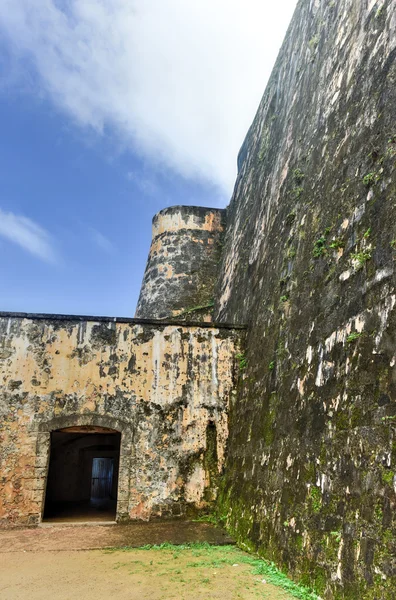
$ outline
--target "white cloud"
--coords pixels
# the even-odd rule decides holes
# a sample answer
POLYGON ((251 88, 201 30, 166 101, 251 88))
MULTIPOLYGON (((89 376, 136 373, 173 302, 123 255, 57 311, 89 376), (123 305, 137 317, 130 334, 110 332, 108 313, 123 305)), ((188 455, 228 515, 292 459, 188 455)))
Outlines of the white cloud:
POLYGON ((91 227, 90 229, 90 233, 92 241, 103 251, 108 254, 113 254, 115 249, 112 243, 106 236, 96 229, 91 227))
POLYGON ((20 215, 16 215, 11 212, 5 212, 0 209, 0 236, 18 245, 40 259, 52 263, 56 262, 56 257, 51 238, 47 231, 30 219, 20 215))
POLYGON ((7 41, 8 49, 21 58, 20 68, 33 63, 39 75, 39 93, 46 92, 55 104, 81 125, 90 127, 97 131, 112 131, 142 156, 158 166, 169 168, 187 177, 201 177, 216 184, 229 193, 235 177, 237 153, 252 120, 293 11, 296 0, 168 0, 0 0, 0 30, 7 41))

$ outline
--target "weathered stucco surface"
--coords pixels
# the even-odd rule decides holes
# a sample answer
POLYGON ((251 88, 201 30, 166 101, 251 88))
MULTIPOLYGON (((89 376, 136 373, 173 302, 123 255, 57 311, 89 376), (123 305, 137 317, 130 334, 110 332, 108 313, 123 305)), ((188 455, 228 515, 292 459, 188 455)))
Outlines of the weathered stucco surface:
POLYGON ((72 317, 29 318, 6 315, 0 318, 0 448, 0 524, 35 524, 41 520, 49 458, 50 432, 61 428, 88 425, 108 428, 121 432, 121 443, 117 519, 183 515, 188 508, 199 509, 215 498, 218 476, 223 467, 225 446, 228 433, 228 405, 234 382, 234 365, 238 344, 238 332, 223 327, 191 326, 172 324, 84 320, 72 317))
POLYGON ((225 210, 211 208, 187 206, 174 206, 160 211, 153 219, 152 241, 135 317, 160 319, 174 317, 179 319, 199 321, 210 321, 213 309, 215 284, 221 255, 223 234, 225 226, 225 210))
POLYGON ((239 175, 227 217, 227 229, 214 318, 248 323, 243 375, 230 415, 230 439, 221 507, 239 538, 289 570, 302 581, 313 585, 326 598, 366 598, 389 599, 396 597, 396 272, 396 3, 392 0, 300 0, 258 112, 239 155, 239 175))

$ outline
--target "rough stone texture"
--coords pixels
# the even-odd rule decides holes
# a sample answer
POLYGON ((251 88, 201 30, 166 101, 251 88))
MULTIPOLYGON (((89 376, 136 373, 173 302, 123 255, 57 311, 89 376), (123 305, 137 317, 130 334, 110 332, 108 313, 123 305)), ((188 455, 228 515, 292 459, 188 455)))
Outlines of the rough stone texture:
POLYGON ((210 321, 213 308, 213 296, 222 246, 222 240, 225 223, 225 210, 190 206, 177 206, 161 210, 153 219, 153 227, 152 242, 136 312, 136 318, 155 318, 159 319, 173 317, 196 320, 210 321))
POLYGON ((87 320, 70 317, 16 316, 3 314, 0 320, 0 445, 0 524, 34 524, 41 521, 49 458, 50 432, 62 428, 81 426, 103 427, 121 432, 121 440, 117 516, 118 520, 183 515, 189 507, 198 509, 208 505, 216 496, 217 480, 223 466, 228 427, 227 418, 229 398, 233 388, 235 355, 238 351, 239 332, 223 326, 196 325, 128 322, 118 323, 111 320, 87 320))
POLYGON ((238 397, 231 405, 229 450, 221 506, 238 537, 316 588, 325 598, 396 598, 395 494, 396 490, 396 293, 395 289, 396 223, 396 3, 392 0, 300 0, 256 117, 239 155, 239 175, 227 217, 228 225, 214 318, 249 324, 238 397))

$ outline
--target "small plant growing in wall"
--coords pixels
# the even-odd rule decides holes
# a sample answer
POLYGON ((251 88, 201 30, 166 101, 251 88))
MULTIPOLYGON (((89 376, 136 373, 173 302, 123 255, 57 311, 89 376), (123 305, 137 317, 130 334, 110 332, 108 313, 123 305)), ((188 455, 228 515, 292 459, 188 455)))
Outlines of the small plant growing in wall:
POLYGON ((395 476, 394 472, 389 470, 390 471, 383 471, 382 474, 382 479, 383 483, 391 487, 393 487, 395 476))
POLYGON ((270 371, 273 371, 275 368, 275 364, 276 364, 274 360, 269 363, 269 367, 268 367, 270 371))
POLYGON ((370 249, 368 249, 357 253, 353 253, 351 254, 351 258, 354 263, 354 267, 358 270, 358 269, 362 268, 365 263, 372 258, 372 254, 370 249))
POLYGON ((316 35, 312 37, 308 43, 308 45, 311 51, 315 51, 318 45, 319 41, 319 35, 316 35))
POLYGON ((329 245, 329 248, 336 250, 338 250, 344 247, 344 242, 343 240, 339 238, 335 238, 329 245))
POLYGON ((290 212, 286 217, 286 221, 287 225, 292 225, 296 218, 296 213, 294 212, 290 212))
POLYGON ((379 182, 381 178, 381 173, 372 172, 368 172, 363 178, 363 184, 367 187, 371 187, 375 184, 379 182))
POLYGON ((330 534, 335 540, 338 544, 339 543, 341 542, 342 536, 341 531, 331 531, 330 534))
POLYGON ((298 186, 293 188, 292 192, 295 199, 299 199, 303 193, 304 192, 304 188, 300 186, 298 186))
POLYGON ((355 342, 361 337, 362 337, 363 333, 355 331, 356 332, 353 332, 347 336, 346 341, 349 344, 351 344, 355 342))
POLYGON ((384 8, 383 6, 379 8, 376 13, 375 16, 376 19, 380 19, 384 12, 384 8))
POLYGON ((368 187, 369 187, 374 183, 375 175, 373 172, 370 172, 363 177, 363 184, 368 187))
POLYGON ((363 267, 367 261, 369 261, 372 257, 373 248, 371 244, 366 245, 371 235, 371 227, 366 230, 361 239, 363 247, 360 251, 352 253, 350 256, 352 263, 353 268, 357 271, 363 267))
POLYGON ((326 244, 327 238, 332 228, 331 227, 327 227, 324 231, 322 235, 315 241, 313 251, 313 257, 318 258, 327 254, 326 244))
POLYGON ((382 422, 387 423, 391 423, 396 422, 396 415, 392 415, 394 416, 385 416, 381 418, 382 422))
POLYGON ((238 359, 239 365, 239 369, 242 371, 246 369, 247 365, 247 359, 244 353, 238 353, 236 356, 237 361, 238 359))
POLYGON ((293 171, 293 178, 296 183, 299 184, 304 180, 305 176, 301 169, 297 168, 293 171))
POLYGON ((327 252, 325 245, 326 244, 326 240, 325 236, 322 236, 316 240, 314 244, 313 253, 314 258, 318 258, 326 254, 327 252))
POLYGON ((314 513, 318 513, 320 511, 321 507, 321 497, 322 499, 321 491, 318 487, 311 486, 310 491, 311 505, 314 513))

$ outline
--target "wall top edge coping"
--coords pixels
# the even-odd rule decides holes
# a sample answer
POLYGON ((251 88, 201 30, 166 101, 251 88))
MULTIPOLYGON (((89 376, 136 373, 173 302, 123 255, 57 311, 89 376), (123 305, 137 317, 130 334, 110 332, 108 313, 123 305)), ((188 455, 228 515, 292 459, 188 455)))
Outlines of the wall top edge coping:
POLYGON ((82 322, 86 321, 93 322, 119 323, 141 325, 151 325, 159 327, 172 326, 180 326, 187 329, 192 328, 220 329, 237 330, 243 330, 247 329, 247 324, 238 324, 211 322, 204 322, 186 321, 174 319, 146 319, 123 317, 93 316, 79 315, 71 315, 57 314, 13 312, 0 311, 0 318, 4 318, 59 321, 72 322, 82 322))
POLYGON ((167 214, 180 213, 184 213, 187 215, 205 215, 208 213, 215 212, 223 214, 227 212, 227 208, 211 207, 202 206, 186 205, 175 205, 163 208, 154 215, 153 220, 160 216, 167 214))

